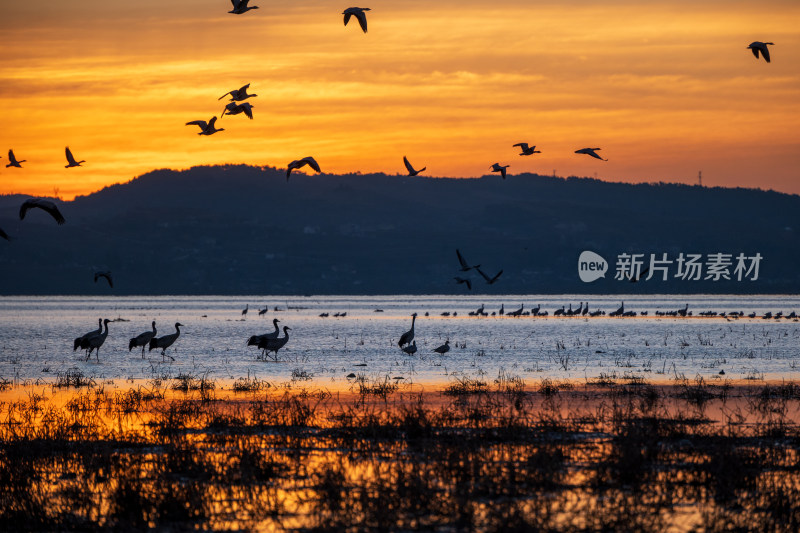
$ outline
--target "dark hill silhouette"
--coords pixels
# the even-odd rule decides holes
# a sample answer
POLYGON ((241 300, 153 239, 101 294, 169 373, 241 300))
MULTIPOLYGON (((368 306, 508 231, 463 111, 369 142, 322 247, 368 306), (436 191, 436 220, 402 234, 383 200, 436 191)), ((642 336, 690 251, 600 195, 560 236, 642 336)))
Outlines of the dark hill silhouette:
POLYGON ((18 207, 27 196, 0 197, 0 226, 15 240, 0 247, 0 294, 109 294, 109 287, 91 282, 94 268, 114 271, 114 294, 385 294, 464 293, 467 288, 452 280, 457 271, 456 247, 488 273, 504 270, 501 280, 490 286, 472 272, 475 293, 649 292, 794 293, 800 287, 798 235, 794 219, 800 211, 800 196, 752 189, 705 188, 673 184, 619 184, 584 178, 563 179, 529 174, 465 179, 372 175, 293 175, 288 184, 281 169, 232 166, 196 167, 186 171, 159 170, 59 205, 68 223, 60 228, 43 216, 18 221, 18 207), (678 253, 760 253, 764 257, 758 282, 642 281, 634 285, 613 280, 616 253, 669 253, 674 260, 678 253), (577 277, 577 258, 583 249, 598 252, 612 264, 606 279, 584 285, 577 277))

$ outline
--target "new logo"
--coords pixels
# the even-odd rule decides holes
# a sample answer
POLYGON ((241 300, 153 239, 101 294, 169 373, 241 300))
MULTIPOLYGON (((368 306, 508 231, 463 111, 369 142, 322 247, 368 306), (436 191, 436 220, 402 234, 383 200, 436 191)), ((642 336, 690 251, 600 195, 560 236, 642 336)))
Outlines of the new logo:
POLYGON ((583 251, 580 255, 578 261, 578 270, 579 276, 582 281, 587 283, 592 282, 604 276, 608 269, 608 263, 603 257, 592 251, 583 251))

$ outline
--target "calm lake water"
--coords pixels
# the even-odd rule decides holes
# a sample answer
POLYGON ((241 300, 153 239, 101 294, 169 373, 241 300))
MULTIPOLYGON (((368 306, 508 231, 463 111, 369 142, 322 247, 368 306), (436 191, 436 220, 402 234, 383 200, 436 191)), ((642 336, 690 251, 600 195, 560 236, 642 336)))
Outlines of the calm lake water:
POLYGON ((465 377, 493 380, 501 371, 533 383, 544 378, 592 379, 602 376, 640 376, 649 380, 669 379, 677 375, 718 379, 722 370, 726 379, 800 379, 800 322, 789 320, 698 318, 699 311, 758 313, 800 311, 800 296, 562 296, 510 295, 483 296, 195 297, 0 297, 0 377, 10 381, 54 380, 59 374, 74 368, 95 379, 144 379, 190 374, 224 380, 250 375, 279 384, 344 386, 351 372, 376 380, 400 378, 406 383, 437 384, 465 377), (128 339, 150 329, 151 320, 157 321, 158 336, 174 332, 175 321, 185 325, 166 362, 155 349, 141 358, 141 349, 128 352, 128 339), (257 360, 258 349, 245 346, 248 336, 273 331, 272 318, 291 328, 289 344, 280 351, 278 363, 257 360), (626 310, 648 311, 647 318, 553 318, 553 310, 589 299, 591 310, 615 311, 624 299, 626 310), (86 360, 81 351, 73 352, 73 339, 95 328, 99 317, 125 320, 109 323, 109 334, 98 359, 86 360), (547 318, 471 317, 467 314, 484 304, 486 313, 497 312, 503 303, 507 313, 524 304, 526 310, 539 305, 551 315, 547 318), (408 356, 397 347, 397 340, 410 326, 413 311, 419 314, 416 324, 417 355, 408 356), (687 319, 654 316, 656 311, 673 311, 687 304, 695 316, 687 319), (452 350, 442 357, 432 351, 449 338, 452 350), (268 304, 270 310, 260 318, 258 311, 268 304), (456 318, 439 316, 442 312, 458 313, 456 318), (251 307, 245 318, 240 315, 246 304, 251 307), (345 318, 333 318, 336 313, 347 313, 345 318))

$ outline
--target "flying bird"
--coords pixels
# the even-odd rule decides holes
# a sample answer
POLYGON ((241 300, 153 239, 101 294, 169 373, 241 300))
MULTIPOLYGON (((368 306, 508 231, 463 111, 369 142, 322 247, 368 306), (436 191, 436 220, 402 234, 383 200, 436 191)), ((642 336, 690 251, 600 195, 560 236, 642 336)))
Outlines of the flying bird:
POLYGON ((50 214, 60 226, 65 223, 65 219, 53 202, 41 199, 29 199, 22 204, 19 215, 21 220, 23 220, 27 211, 33 208, 39 208, 50 214))
POLYGON ((211 135, 215 133, 220 131, 224 131, 224 128, 216 129, 215 124, 217 118, 215 115, 207 124, 205 121, 199 120, 188 122, 184 125, 195 125, 199 126, 201 130, 197 135, 211 135))
POLYGON ((288 182, 292 170, 298 169, 306 165, 308 165, 318 173, 321 172, 320 166, 313 157, 309 156, 301 159, 292 161, 287 167, 286 176, 288 182))
POLYGON ((535 150, 536 146, 529 147, 527 143, 518 143, 513 145, 515 147, 519 146, 521 150, 520 156, 526 156, 531 155, 542 152, 535 150))
POLYGON ((94 273, 94 280, 95 284, 97 282, 99 278, 104 278, 107 280, 110 287, 113 288, 113 282, 112 278, 111 273, 110 271, 99 271, 94 273))
POLYGON ((585 154, 603 161, 609 161, 606 159, 604 159, 595 152, 596 150, 600 150, 602 148, 584 148, 575 151, 576 154, 585 154))
POLYGON ((8 156, 10 161, 10 163, 6 165, 6 168, 10 167, 14 166, 12 167, 22 168, 20 163, 25 162, 27 161, 25 160, 18 161, 15 157, 13 150, 10 149, 8 152, 8 156))
POLYGON ((426 167, 424 167, 418 170, 415 170, 408 160, 406 156, 403 157, 404 164, 407 170, 408 170, 409 176, 415 176, 426 169, 426 167))
POLYGON ((775 44, 771 42, 764 42, 757 41, 750 43, 747 48, 751 49, 754 56, 758 59, 760 51, 766 62, 769 63, 770 61, 770 54, 767 46, 775 44))
POLYGON ((71 152, 68 146, 65 149, 66 158, 69 164, 64 167, 66 168, 82 166, 80 165, 86 160, 76 161, 71 152))
POLYGON ((495 276, 490 278, 490 277, 478 268, 476 268, 476 269, 480 275, 484 278, 489 285, 494 284, 498 279, 503 272, 503 270, 500 270, 495 276))
POLYGON ((154 320, 152 323, 152 331, 147 331, 141 334, 134 338, 131 338, 129 342, 129 353, 135 347, 142 346, 142 359, 145 355, 145 348, 149 343, 155 336, 157 334, 156 323, 154 320))
POLYGON ((433 351, 441 355, 443 355, 448 352, 450 351, 449 340, 446 340, 444 344, 434 349, 433 351))
POLYGON ((454 278, 458 284, 466 284, 468 288, 468 290, 471 290, 471 282, 469 279, 458 277, 454 277, 454 278))
POLYGON ((227 13, 236 14, 242 14, 250 10, 254 9, 258 9, 258 6, 248 6, 249 0, 231 0, 232 6, 233 4, 233 9, 227 13))
POLYGON ((495 163, 490 167, 492 172, 500 172, 503 179, 507 178, 506 177, 506 170, 510 165, 501 166, 499 163, 495 163))
POLYGON ((367 31, 367 22, 365 10, 369 12, 370 8, 349 7, 342 13, 344 16, 344 25, 346 26, 349 21, 351 16, 356 16, 363 31, 365 34, 367 31))
POLYGON ((222 113, 221 118, 225 116, 225 114, 231 115, 235 115, 243 113, 252 121, 253 117, 252 109, 254 106, 247 102, 238 104, 234 101, 228 103, 222 113))
POLYGON ((481 265, 478 265, 470 266, 466 261, 462 255, 461 255, 459 250, 457 249, 456 251, 459 262, 461 267, 460 271, 465 272, 470 270, 474 268, 477 268, 481 265))
POLYGON ((247 90, 251 84, 248 83, 240 88, 232 90, 228 92, 221 96, 218 100, 224 98, 229 95, 231 96, 231 101, 242 101, 247 99, 251 97, 256 97, 256 94, 248 94, 247 90))

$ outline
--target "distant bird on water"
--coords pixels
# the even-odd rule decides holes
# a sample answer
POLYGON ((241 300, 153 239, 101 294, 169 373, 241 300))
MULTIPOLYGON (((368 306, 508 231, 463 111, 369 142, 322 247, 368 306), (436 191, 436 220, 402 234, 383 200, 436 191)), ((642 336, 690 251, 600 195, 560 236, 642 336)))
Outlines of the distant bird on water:
POLYGON ((90 358, 92 350, 95 350, 97 360, 99 363, 99 349, 104 343, 108 335, 108 323, 111 321, 108 319, 104 319, 103 322, 105 329, 102 333, 88 337, 85 342, 85 343, 88 348, 87 362, 90 358))
POLYGON ((599 159, 603 161, 609 161, 606 159, 604 159, 595 152, 596 151, 602 149, 600 148, 585 148, 574 151, 577 154, 583 154, 588 155, 597 159, 599 159))
POLYGON ((469 279, 458 277, 454 277, 454 278, 458 284, 466 284, 468 288, 468 290, 471 290, 471 282, 469 279))
POLYGON ((264 307, 265 308, 258 311, 258 315, 261 316, 267 313, 269 308, 268 305, 264 307))
POLYGON ((766 62, 770 64, 770 55, 767 45, 775 45, 771 42, 764 42, 756 41, 749 44, 747 48, 751 49, 754 56, 758 59, 759 57, 759 52, 762 54, 766 62))
POLYGON ((258 6, 248 6, 249 0, 231 0, 233 9, 227 13, 234 14, 242 14, 250 10, 254 9, 258 9, 258 6))
POLYGON ((86 160, 76 161, 68 146, 65 149, 65 153, 68 164, 64 167, 66 168, 82 166, 80 165, 86 160))
POLYGON ((284 337, 274 338, 266 338, 259 342, 258 347, 264 350, 265 357, 270 352, 274 352, 275 356, 275 360, 277 360, 277 354, 279 349, 280 349, 288 343, 289 337, 288 331, 292 329, 285 325, 283 328, 284 333, 284 337))
POLYGON ((22 221, 25 217, 26 213, 29 209, 36 208, 42 209, 51 215, 59 225, 65 224, 65 219, 53 202, 41 199, 29 199, 22 204, 19 215, 22 221))
POLYGON ((494 163, 490 168, 492 172, 500 172, 503 179, 507 178, 506 177, 506 169, 511 165, 507 165, 503 166, 498 163, 494 163))
POLYGON ((242 310, 241 314, 242 316, 246 316, 248 312, 249 308, 249 304, 246 304, 246 308, 242 310))
POLYGON ((503 270, 500 270, 495 276, 490 278, 490 277, 478 268, 476 268, 476 269, 480 275, 484 278, 489 285, 494 284, 499 278, 503 272, 503 270))
POLYGON ((6 168, 10 167, 14 166, 12 167, 22 168, 21 164, 22 162, 26 162, 26 160, 22 160, 18 161, 15 157, 13 150, 10 149, 8 152, 8 156, 10 161, 10 163, 6 165, 6 168))
POLYGON ((367 22, 365 10, 369 12, 370 8, 349 7, 342 13, 344 16, 344 24, 346 27, 352 15, 358 19, 360 26, 364 33, 368 32, 367 31, 367 22))
POLYGON ((318 173, 321 172, 320 166, 313 157, 309 156, 303 158, 299 160, 295 160, 288 164, 286 174, 286 178, 288 182, 292 170, 298 169, 306 165, 308 165, 318 173))
POLYGON ((417 352, 417 350, 416 341, 413 341, 413 343, 401 349, 407 354, 412 355, 417 352))
POLYGON ((201 130, 197 135, 211 135, 217 132, 224 131, 224 128, 216 129, 215 124, 217 118, 215 115, 208 123, 205 121, 199 120, 188 122, 184 125, 195 125, 199 126, 201 130))
POLYGON ((231 101, 242 101, 252 97, 256 97, 256 94, 248 94, 247 90, 251 84, 248 83, 240 88, 232 90, 225 94, 221 96, 218 100, 230 95, 231 97, 231 101))
POLYGON ((472 269, 476 269, 481 266, 480 264, 476 265, 470 266, 464 258, 460 253, 459 249, 456 249, 457 256, 461 267, 460 271, 464 272, 468 271, 472 269))
POLYGON ((222 113, 221 118, 225 116, 226 114, 231 115, 235 115, 243 113, 250 119, 253 120, 253 114, 252 110, 254 106, 247 102, 239 104, 233 101, 228 103, 222 113))
POLYGON ((275 330, 272 332, 260 335, 254 335, 249 338, 247 344, 249 346, 257 346, 262 340, 267 339, 274 339, 278 338, 280 331, 278 325, 279 320, 276 318, 272 320, 275 330))
POLYGON ((426 169, 426 167, 424 167, 418 170, 415 170, 408 160, 406 156, 403 157, 404 164, 409 174, 409 176, 415 176, 426 169))
POLYGON ((521 151, 520 156, 526 156, 531 155, 542 152, 535 150, 536 146, 529 147, 527 143, 518 143, 513 145, 515 147, 520 147, 521 151))
POLYGON ((74 339, 74 351, 76 351, 88 338, 101 333, 103 328, 102 323, 102 318, 98 318, 98 329, 89 332, 79 337, 74 339))
POLYGON ((433 351, 441 355, 442 355, 450 351, 449 340, 446 340, 444 344, 434 349, 433 351))
POLYGON ((99 271, 94 273, 94 282, 96 283, 100 278, 104 278, 107 280, 110 287, 113 288, 113 282, 112 278, 111 273, 110 271, 99 271))
POLYGON ((162 360, 165 355, 174 360, 174 357, 170 356, 165 354, 166 349, 170 347, 177 339, 180 335, 180 327, 184 327, 180 322, 175 324, 176 331, 175 333, 156 338, 152 338, 149 343, 149 351, 160 348, 162 351, 162 360))
POLYGON ((400 338, 398 342, 398 346, 402 348, 403 346, 411 343, 414 338, 415 334, 414 330, 415 326, 415 320, 417 316, 417 312, 412 314, 412 322, 411 329, 403 334, 400 338))
POLYGON ((152 331, 147 331, 141 334, 134 338, 131 338, 129 342, 129 353, 135 347, 142 346, 142 359, 145 355, 145 348, 149 343, 155 336, 157 334, 156 323, 154 320, 152 323, 152 331))

